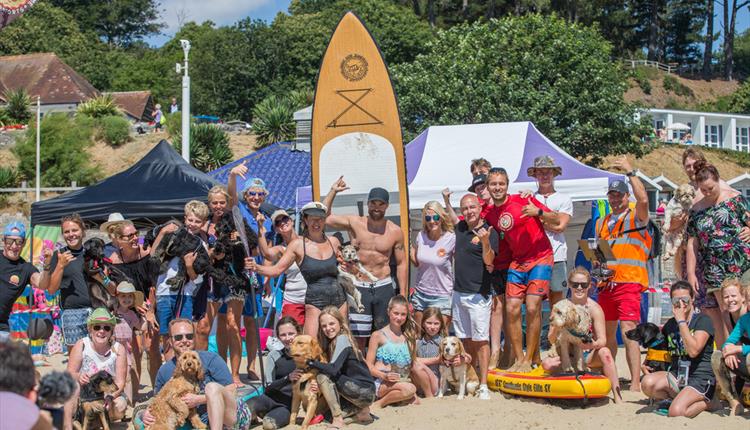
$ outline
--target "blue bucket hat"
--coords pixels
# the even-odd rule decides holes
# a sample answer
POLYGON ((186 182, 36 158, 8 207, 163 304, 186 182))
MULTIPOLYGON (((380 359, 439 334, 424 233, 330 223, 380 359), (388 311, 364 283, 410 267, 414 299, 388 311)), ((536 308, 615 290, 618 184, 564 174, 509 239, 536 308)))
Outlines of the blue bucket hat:
POLYGON ((12 236, 16 236, 25 239, 26 237, 26 229, 23 223, 16 221, 14 221, 8 224, 7 224, 3 232, 3 237, 12 236))
POLYGON ((244 187, 241 194, 244 195, 249 189, 253 188, 262 189, 268 195, 268 190, 264 181, 261 178, 255 177, 250 179, 245 182, 244 187))

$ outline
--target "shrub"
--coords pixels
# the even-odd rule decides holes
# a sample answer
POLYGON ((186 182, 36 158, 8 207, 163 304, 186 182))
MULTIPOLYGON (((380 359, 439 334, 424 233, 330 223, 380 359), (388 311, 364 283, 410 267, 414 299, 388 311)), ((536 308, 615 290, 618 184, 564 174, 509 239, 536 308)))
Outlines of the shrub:
MULTIPOLYGON (((42 186, 68 186, 72 180, 84 186, 95 182, 100 176, 100 172, 97 167, 89 164, 89 156, 87 150, 92 144, 93 120, 86 116, 80 116, 70 117, 66 114, 58 113, 51 113, 44 116, 41 125, 42 144, 40 156, 42 186)), ((33 182, 35 174, 36 126, 32 124, 26 131, 26 136, 12 150, 20 160, 18 168, 20 174, 23 178, 33 182)))
MULTIPOLYGON (((229 139, 227 134, 216 125, 208 124, 191 124, 190 143, 190 159, 193 166, 202 171, 207 172, 214 170, 232 161, 233 157, 232 151, 229 147, 229 139)), ((181 140, 173 140, 173 145, 178 152, 181 152, 181 140)))
POLYGON ((652 87, 650 82, 654 77, 656 70, 641 66, 631 70, 630 75, 636 82, 641 89, 645 94, 651 94, 652 87))
POLYGON ((113 116, 122 114, 117 106, 113 98, 110 94, 106 94, 99 97, 94 98, 82 103, 78 106, 77 111, 79 114, 89 116, 93 118, 99 118, 107 116, 113 116))
MULTIPOLYGON (((182 114, 180 111, 173 113, 164 113, 165 117, 165 128, 173 142, 181 140, 182 114)), ((192 126, 195 122, 194 118, 191 115, 191 124, 192 126)))
POLYGON ((19 124, 27 124, 31 117, 31 113, 30 109, 31 99, 23 88, 16 90, 7 90, 4 95, 7 103, 6 110, 7 115, 11 121, 11 122, 19 124))
POLYGON ((20 177, 17 170, 12 167, 8 167, 2 166, 0 169, 0 188, 11 188, 17 186, 20 181, 19 180, 20 177))
POLYGON ((666 91, 675 93, 676 95, 686 97, 694 97, 694 93, 690 88, 678 81, 675 77, 667 75, 663 79, 663 86, 666 91))
POLYGON ((12 121, 6 109, 2 108, 0 108, 0 127, 2 127, 6 125, 10 125, 12 121))
POLYGON ((291 140, 295 134, 295 123, 293 119, 293 115, 295 110, 288 98, 280 98, 272 95, 257 104, 253 110, 253 131, 256 135, 256 147, 261 148, 276 142, 291 140))
POLYGON ((103 140, 110 145, 114 146, 118 146, 130 140, 130 124, 128 120, 118 115, 114 116, 105 116, 100 118, 97 122, 97 137, 103 140))

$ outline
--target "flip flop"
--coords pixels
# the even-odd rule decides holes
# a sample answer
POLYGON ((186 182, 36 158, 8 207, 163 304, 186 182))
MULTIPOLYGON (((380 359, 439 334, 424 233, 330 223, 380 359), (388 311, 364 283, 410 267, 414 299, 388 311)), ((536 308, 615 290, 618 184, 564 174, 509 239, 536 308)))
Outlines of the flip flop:
POLYGON ((322 414, 318 414, 320 415, 317 415, 311 419, 309 424, 312 425, 318 424, 324 420, 324 416, 322 414))
POLYGON ((344 421, 346 425, 355 424, 367 425, 372 424, 375 420, 375 418, 370 413, 369 418, 370 419, 360 420, 356 419, 356 416, 349 417, 344 419, 344 421))

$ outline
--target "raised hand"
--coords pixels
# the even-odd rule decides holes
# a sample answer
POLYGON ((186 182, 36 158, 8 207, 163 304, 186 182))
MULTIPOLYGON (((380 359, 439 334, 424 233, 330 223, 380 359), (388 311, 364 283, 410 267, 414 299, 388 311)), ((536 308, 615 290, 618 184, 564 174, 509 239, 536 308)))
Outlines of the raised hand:
POLYGON ((235 176, 239 175, 242 179, 246 179, 246 175, 248 171, 248 169, 246 165, 247 160, 244 161, 230 170, 230 175, 235 175, 235 176))
POLYGON ((336 193, 342 192, 350 189, 350 188, 343 179, 343 175, 342 174, 332 185, 330 191, 336 193))

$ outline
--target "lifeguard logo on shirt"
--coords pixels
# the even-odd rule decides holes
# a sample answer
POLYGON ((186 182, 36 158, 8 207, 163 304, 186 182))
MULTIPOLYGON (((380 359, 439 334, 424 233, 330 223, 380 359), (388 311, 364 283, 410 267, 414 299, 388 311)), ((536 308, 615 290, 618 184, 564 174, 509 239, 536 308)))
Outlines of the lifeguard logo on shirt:
POLYGON ((471 242, 473 245, 477 245, 481 242, 480 241, 479 237, 475 235, 475 236, 472 237, 471 242))
POLYGON ((446 254, 446 250, 443 248, 439 248, 437 251, 437 255, 442 258, 443 256, 444 258, 446 254))
POLYGON ((20 279, 18 275, 11 275, 9 279, 9 282, 14 285, 18 286, 20 282, 20 279))
POLYGON ((514 222, 513 218, 511 214, 506 212, 506 213, 501 214, 498 221, 499 228, 504 231, 508 231, 513 228, 514 222))

